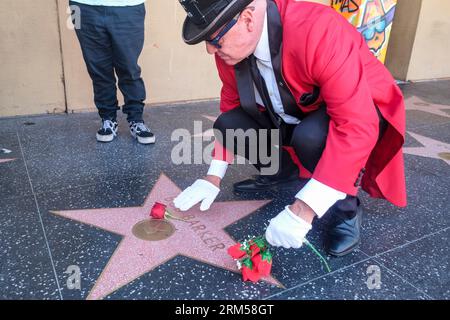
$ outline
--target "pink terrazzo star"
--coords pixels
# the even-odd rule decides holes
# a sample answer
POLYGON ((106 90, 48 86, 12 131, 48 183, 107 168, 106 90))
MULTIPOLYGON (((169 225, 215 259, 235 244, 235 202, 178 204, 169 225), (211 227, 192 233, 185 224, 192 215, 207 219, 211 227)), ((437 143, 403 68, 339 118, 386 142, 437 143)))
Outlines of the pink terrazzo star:
POLYGON ((441 105, 429 103, 421 99, 416 96, 413 96, 405 100, 406 111, 407 110, 414 110, 421 111, 441 116, 450 118, 450 114, 442 110, 450 110, 450 106, 448 105, 441 105))
MULTIPOLYGON (((237 242, 223 229, 227 226, 239 220, 267 204, 270 200, 254 201, 241 201, 219 202, 214 203, 209 211, 201 212, 198 205, 185 213, 180 212, 173 207, 172 201, 181 191, 169 178, 162 174, 150 193, 141 207, 115 208, 74 210, 53 212, 55 214, 100 228, 123 236, 122 240, 86 299, 101 299, 148 272, 178 255, 184 255, 208 264, 235 272, 239 272, 235 262, 227 253, 227 248, 237 242), (174 220, 170 220, 176 227, 175 233, 167 239, 155 242, 140 240, 133 235, 132 229, 135 224, 149 218, 150 210, 155 202, 161 202, 168 205, 168 209, 187 220, 187 222, 174 220)), ((263 280, 275 285, 282 286, 274 277, 268 277, 263 280)), ((236 281, 240 281, 240 277, 236 277, 236 281)))
POLYGON ((450 165, 450 160, 447 159, 441 156, 444 154, 450 154, 450 144, 445 143, 441 141, 435 140, 412 132, 408 132, 411 136, 423 145, 425 147, 407 147, 403 148, 404 153, 407 154, 413 155, 430 158, 438 159, 443 161, 450 165))

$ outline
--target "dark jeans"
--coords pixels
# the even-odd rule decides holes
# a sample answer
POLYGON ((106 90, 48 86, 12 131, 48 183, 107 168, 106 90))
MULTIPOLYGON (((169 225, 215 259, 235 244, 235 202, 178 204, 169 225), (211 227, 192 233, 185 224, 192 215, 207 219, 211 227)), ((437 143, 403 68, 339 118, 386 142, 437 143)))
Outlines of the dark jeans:
POLYGON ((85 5, 70 1, 70 6, 78 6, 80 10, 80 28, 75 30, 79 40, 85 62, 90 76, 93 82, 95 104, 102 119, 115 120, 118 107, 116 80, 116 73, 118 80, 118 86, 124 97, 125 103, 122 110, 127 116, 127 121, 142 121, 143 110, 146 97, 146 92, 143 80, 141 76, 141 69, 138 64, 138 59, 142 51, 144 43, 144 22, 146 13, 144 4, 135 6, 121 7, 97 6, 85 5))
MULTIPOLYGON (((303 166, 311 172, 314 172, 325 148, 328 132, 330 119, 326 111, 326 107, 322 106, 320 109, 307 115, 298 125, 286 125, 285 132, 287 133, 284 143, 292 146, 297 154, 301 155, 300 160, 303 166)), ((226 137, 226 129, 242 129, 245 131, 249 129, 264 129, 271 128, 270 121, 267 116, 267 125, 259 124, 240 107, 228 112, 221 114, 215 122, 214 128, 222 133, 221 137, 217 137, 223 146, 227 146, 226 137)), ((356 211, 358 204, 357 198, 349 195, 346 199, 339 201, 332 207, 334 211, 339 211, 351 217, 356 211)), ((283 154, 280 171, 281 175, 288 175, 290 170, 295 167, 289 155, 283 154)), ((246 143, 245 154, 238 154, 248 159, 249 148, 257 148, 260 144, 259 140, 253 145, 246 143)), ((386 128, 387 124, 377 109, 380 121, 380 139, 386 128)), ((254 163, 255 167, 259 169, 263 166, 259 163, 254 163)), ((235 150, 230 150, 236 154, 238 149, 235 146, 235 150)), ((273 143, 268 140, 268 144, 273 143)))

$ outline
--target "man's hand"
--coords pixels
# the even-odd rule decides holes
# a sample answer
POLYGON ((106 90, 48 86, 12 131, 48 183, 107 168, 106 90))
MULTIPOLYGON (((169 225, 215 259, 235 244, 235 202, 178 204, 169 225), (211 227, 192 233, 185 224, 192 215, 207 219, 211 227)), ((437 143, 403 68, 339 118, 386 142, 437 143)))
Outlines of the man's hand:
POLYGON ((182 211, 186 211, 188 210, 201 201, 200 210, 204 211, 208 210, 216 198, 220 191, 220 183, 221 179, 217 177, 213 176, 208 176, 203 179, 199 179, 194 182, 191 186, 187 188, 180 194, 175 198, 173 202, 176 208, 180 209, 182 211))
POLYGON ((315 215, 313 211, 303 202, 297 200, 292 206, 286 206, 285 210, 284 210, 271 220, 266 232, 266 238, 269 243, 274 246, 281 246, 285 248, 300 248, 306 235, 312 227, 311 225, 315 215))

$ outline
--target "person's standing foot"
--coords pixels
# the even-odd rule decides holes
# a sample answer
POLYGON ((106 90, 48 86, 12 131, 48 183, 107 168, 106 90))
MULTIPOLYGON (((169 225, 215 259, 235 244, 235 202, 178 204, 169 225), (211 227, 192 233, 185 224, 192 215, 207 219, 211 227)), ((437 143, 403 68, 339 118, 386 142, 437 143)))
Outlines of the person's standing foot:
POLYGON ((154 135, 150 130, 144 123, 145 122, 139 122, 131 121, 130 123, 129 121, 130 131, 131 135, 141 144, 151 144, 155 143, 155 139, 156 140, 154 135))
POLYGON ((117 135, 118 125, 117 121, 113 120, 108 120, 102 119, 102 125, 101 129, 97 132, 96 137, 97 141, 105 143, 113 141, 114 139, 117 135))

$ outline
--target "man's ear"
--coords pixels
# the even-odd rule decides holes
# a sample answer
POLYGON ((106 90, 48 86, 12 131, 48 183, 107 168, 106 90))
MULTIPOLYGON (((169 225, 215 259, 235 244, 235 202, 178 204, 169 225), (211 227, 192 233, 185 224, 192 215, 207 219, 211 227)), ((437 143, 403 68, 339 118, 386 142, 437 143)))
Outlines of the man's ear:
POLYGON ((248 31, 252 32, 254 30, 255 26, 255 8, 253 7, 248 7, 241 12, 240 17, 241 21, 243 22, 246 27, 248 31))

